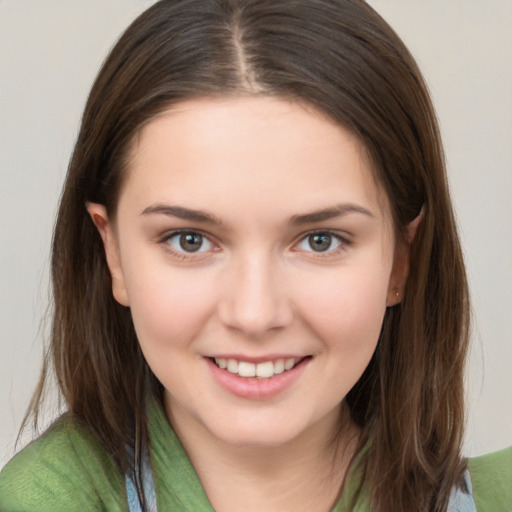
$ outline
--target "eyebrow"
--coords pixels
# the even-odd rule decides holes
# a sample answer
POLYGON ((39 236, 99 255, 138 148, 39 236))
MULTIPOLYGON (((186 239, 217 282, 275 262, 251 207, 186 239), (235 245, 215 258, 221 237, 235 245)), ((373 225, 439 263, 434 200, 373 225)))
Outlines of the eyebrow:
POLYGON ((294 215, 290 220, 291 224, 296 225, 321 222, 352 213, 358 213, 373 218, 375 217, 371 211, 361 206, 351 203, 348 203, 299 215, 294 215))
POLYGON ((204 223, 218 226, 222 226, 222 221, 218 218, 206 212, 199 210, 191 209, 179 206, 174 206, 159 204, 146 207, 141 213, 141 215, 158 214, 175 217, 186 220, 204 223))
MULTIPOLYGON (((364 207, 354 204, 348 203, 335 206, 298 215, 293 215, 290 220, 290 224, 297 225, 312 223, 317 223, 352 213, 358 213, 369 217, 374 218, 373 213, 364 207)), ((217 226, 222 226, 222 221, 214 215, 200 210, 190 209, 185 207, 157 204, 145 208, 140 215, 160 214, 175 217, 186 220, 209 224, 217 226)))

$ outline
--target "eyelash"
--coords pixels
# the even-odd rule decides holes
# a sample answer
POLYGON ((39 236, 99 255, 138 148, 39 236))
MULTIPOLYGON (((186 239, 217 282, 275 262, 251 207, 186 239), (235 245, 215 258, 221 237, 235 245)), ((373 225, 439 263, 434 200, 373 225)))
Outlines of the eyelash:
POLYGON ((210 252, 207 250, 202 250, 186 252, 185 250, 181 251, 173 248, 170 242, 175 239, 179 242, 180 237, 184 235, 193 235, 202 237, 202 242, 206 241, 214 247, 216 247, 215 243, 211 241, 210 236, 199 230, 184 229, 182 230, 177 230, 166 234, 157 242, 165 247, 165 249, 172 253, 174 257, 184 261, 192 258, 196 259, 205 253, 210 252))
MULTIPOLYGON (((174 231, 167 233, 158 240, 158 243, 164 246, 166 250, 171 252, 173 256, 183 261, 187 260, 200 258, 211 251, 211 249, 194 251, 179 250, 171 246, 171 240, 175 239, 179 242, 181 236, 186 235, 193 235, 202 237, 202 242, 206 241, 213 247, 218 249, 216 243, 211 240, 210 236, 200 230, 184 229, 174 231)), ((293 245, 294 248, 302 244, 307 242, 309 238, 319 235, 327 236, 331 238, 330 242, 337 241, 338 245, 334 249, 322 251, 314 251, 310 246, 311 250, 305 250, 304 252, 310 253, 317 258, 325 258, 337 256, 348 248, 351 244, 350 240, 336 232, 327 230, 317 230, 307 232, 301 235, 297 242, 293 245)), ((215 248, 213 252, 217 252, 215 248)))
POLYGON ((314 230, 301 235, 298 242, 293 245, 296 247, 300 244, 305 243, 312 237, 319 235, 327 236, 331 238, 331 244, 334 240, 338 240, 338 246, 333 249, 324 251, 314 251, 311 247, 311 251, 305 251, 314 255, 314 257, 323 258, 334 257, 347 250, 347 249, 351 244, 347 237, 333 231, 327 230, 314 230))

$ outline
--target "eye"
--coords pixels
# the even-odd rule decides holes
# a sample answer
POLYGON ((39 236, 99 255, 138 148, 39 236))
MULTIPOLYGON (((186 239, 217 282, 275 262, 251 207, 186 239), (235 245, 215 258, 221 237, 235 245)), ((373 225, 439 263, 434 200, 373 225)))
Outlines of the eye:
POLYGON ((179 232, 172 234, 166 239, 166 243, 168 243, 174 251, 181 253, 197 253, 209 251, 215 247, 213 243, 200 233, 192 231, 188 231, 184 232, 179 232))
POLYGON ((329 232, 317 232, 309 234, 301 240, 297 246, 298 250, 311 251, 319 253, 323 253, 335 251, 344 245, 344 240, 339 236, 329 232))

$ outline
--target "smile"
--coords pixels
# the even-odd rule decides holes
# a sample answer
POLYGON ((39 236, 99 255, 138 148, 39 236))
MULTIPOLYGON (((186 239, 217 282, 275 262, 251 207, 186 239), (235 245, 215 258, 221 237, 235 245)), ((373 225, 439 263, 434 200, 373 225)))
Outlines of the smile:
POLYGON ((215 364, 221 369, 226 370, 230 373, 243 377, 249 378, 268 379, 288 371, 292 369, 303 358, 284 358, 273 361, 266 361, 258 363, 254 363, 241 360, 221 358, 214 358, 215 364))
POLYGON ((230 357, 206 357, 208 366, 215 381, 223 388, 231 394, 244 399, 257 400, 264 400, 271 399, 291 388, 304 372, 313 358, 312 356, 280 357, 248 360, 242 356, 236 358, 234 354, 230 357))

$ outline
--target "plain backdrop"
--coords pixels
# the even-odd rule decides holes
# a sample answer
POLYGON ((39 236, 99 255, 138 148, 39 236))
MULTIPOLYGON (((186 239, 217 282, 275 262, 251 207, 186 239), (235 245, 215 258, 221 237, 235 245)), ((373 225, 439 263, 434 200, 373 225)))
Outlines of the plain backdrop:
MULTIPOLYGON (((120 33, 135 16, 153 2, 145 0, 0 0, 0 328, 0 468, 13 453, 15 436, 39 374, 43 329, 40 325, 48 303, 48 264, 52 225, 62 182, 87 94, 100 64, 120 33)), ((451 187, 467 261, 475 315, 473 343, 467 376, 468 426, 465 450, 467 455, 479 454, 512 445, 512 20, 512 0, 374 0, 370 2, 398 32, 417 59, 429 85, 438 112, 445 143, 451 187)))

